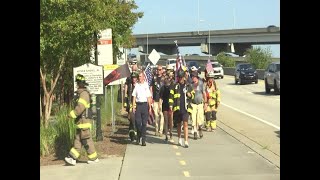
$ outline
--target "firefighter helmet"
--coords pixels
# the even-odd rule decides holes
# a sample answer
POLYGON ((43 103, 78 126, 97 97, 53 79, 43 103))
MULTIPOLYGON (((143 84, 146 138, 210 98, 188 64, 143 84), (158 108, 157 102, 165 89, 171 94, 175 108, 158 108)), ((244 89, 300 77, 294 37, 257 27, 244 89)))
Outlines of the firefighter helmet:
POLYGON ((81 74, 77 74, 75 80, 76 78, 75 82, 80 83, 78 84, 88 85, 88 83, 86 83, 85 77, 81 74))
POLYGON ((131 73, 131 77, 134 78, 138 78, 139 75, 137 71, 135 71, 131 73))
POLYGON ((183 78, 181 77, 185 77, 185 71, 183 70, 178 70, 178 77, 183 78))

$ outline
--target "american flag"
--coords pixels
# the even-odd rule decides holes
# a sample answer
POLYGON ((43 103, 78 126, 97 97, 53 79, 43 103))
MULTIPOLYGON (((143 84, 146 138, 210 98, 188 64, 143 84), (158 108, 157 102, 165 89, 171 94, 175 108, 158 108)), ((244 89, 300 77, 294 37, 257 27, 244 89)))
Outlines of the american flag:
POLYGON ((152 79, 153 75, 152 74, 152 70, 149 64, 148 64, 145 70, 146 81, 147 81, 149 86, 151 86, 152 79))
POLYGON ((178 72, 180 68, 181 70, 182 60, 181 56, 177 42, 177 41, 178 40, 174 41, 176 45, 177 51, 177 57, 176 62, 175 75, 176 79, 175 77, 176 83, 178 80, 177 76, 178 78, 178 72))
POLYGON ((207 72, 213 71, 212 63, 211 62, 209 58, 206 65, 206 68, 207 72))

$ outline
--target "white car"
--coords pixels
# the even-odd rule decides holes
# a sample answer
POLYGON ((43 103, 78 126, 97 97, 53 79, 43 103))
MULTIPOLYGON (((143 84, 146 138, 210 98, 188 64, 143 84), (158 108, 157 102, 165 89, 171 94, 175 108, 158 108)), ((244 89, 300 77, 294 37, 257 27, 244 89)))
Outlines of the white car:
POLYGON ((173 69, 175 70, 176 63, 176 59, 167 59, 166 63, 166 67, 170 67, 169 66, 173 69))
POLYGON ((220 77, 222 80, 224 77, 224 71, 222 67, 223 67, 220 63, 216 62, 213 62, 211 63, 214 71, 214 77, 220 77))

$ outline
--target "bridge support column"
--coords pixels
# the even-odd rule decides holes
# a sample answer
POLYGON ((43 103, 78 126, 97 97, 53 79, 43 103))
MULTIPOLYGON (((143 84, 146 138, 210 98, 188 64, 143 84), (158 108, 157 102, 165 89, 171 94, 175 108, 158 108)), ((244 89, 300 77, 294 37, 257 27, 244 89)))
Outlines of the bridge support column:
POLYGON ((252 44, 246 43, 234 43, 235 54, 242 56, 243 56, 247 49, 248 49, 252 48, 252 44))
MULTIPOLYGON (((210 46, 210 55, 211 53, 214 57, 215 56, 221 52, 229 52, 230 50, 230 48, 227 43, 211 43, 210 46)), ((205 54, 209 54, 209 44, 207 43, 202 43, 201 46, 201 52, 205 54)))

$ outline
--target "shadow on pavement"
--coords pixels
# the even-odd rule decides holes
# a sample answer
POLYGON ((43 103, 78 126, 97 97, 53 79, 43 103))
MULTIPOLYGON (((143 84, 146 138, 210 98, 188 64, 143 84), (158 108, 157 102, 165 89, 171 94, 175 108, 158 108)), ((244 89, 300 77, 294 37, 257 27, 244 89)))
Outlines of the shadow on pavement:
POLYGON ((265 91, 261 91, 263 92, 251 92, 254 94, 268 96, 279 96, 277 95, 272 92, 270 92, 270 94, 265 93, 265 91))
MULTIPOLYGON (((129 133, 128 127, 118 127, 116 133, 115 131, 113 135, 107 135, 110 137, 110 141, 115 143, 122 144, 128 144, 127 138, 124 138, 124 136, 128 136, 128 131, 129 133)), ((105 137, 107 136, 106 134, 105 137)))

